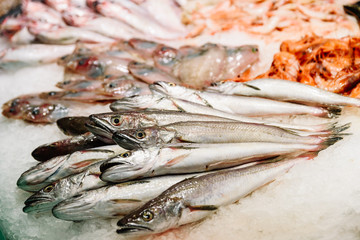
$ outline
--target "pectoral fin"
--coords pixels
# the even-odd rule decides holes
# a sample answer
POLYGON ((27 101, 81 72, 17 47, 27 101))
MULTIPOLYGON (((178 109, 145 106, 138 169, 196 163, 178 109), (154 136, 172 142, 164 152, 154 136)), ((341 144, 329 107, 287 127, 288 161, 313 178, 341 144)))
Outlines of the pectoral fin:
POLYGON ((218 207, 214 205, 199 205, 197 206, 189 206, 187 207, 191 210, 189 211, 213 211, 218 209, 218 207))
POLYGON ((255 90, 260 91, 261 89, 252 85, 251 85, 247 83, 243 83, 243 85, 244 85, 255 90))

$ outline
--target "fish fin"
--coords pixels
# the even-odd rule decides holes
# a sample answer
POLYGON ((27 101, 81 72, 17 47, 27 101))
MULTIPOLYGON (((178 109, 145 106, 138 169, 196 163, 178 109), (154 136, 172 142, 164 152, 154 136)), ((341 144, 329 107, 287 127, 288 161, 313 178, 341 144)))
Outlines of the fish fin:
POLYGON ((343 137, 339 136, 332 136, 334 137, 330 137, 326 139, 326 140, 321 143, 321 145, 323 148, 327 148, 327 147, 332 145, 336 143, 338 141, 343 139, 343 137))
POLYGON ((248 83, 243 83, 243 85, 244 85, 255 90, 260 91, 261 89, 252 85, 248 83))
POLYGON ((142 202, 141 200, 137 199, 111 199, 110 201, 113 203, 117 204, 130 203, 138 202, 142 202))
POLYGON ((328 115, 329 118, 331 118, 340 116, 342 111, 342 107, 336 106, 330 106, 332 107, 327 107, 328 115))
POLYGON ((190 209, 191 213, 193 211, 213 211, 218 209, 218 207, 214 205, 199 205, 197 206, 186 206, 190 209))
POLYGON ((185 154, 172 159, 172 160, 169 161, 164 165, 168 166, 172 166, 178 163, 188 156, 190 153, 189 154, 185 154))
MULTIPOLYGON (((351 123, 346 123, 346 124, 336 127, 334 126, 335 127, 331 128, 331 132, 334 134, 337 134, 342 132, 348 129, 349 127, 350 129, 351 123)), ((345 135, 347 135, 346 133, 345 135)))

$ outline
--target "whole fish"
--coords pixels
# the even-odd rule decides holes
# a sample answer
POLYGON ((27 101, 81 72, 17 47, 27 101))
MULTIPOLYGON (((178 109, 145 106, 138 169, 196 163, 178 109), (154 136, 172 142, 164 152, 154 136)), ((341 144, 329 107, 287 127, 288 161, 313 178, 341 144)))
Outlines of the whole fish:
POLYGON ((185 174, 183 175, 174 175, 157 177, 139 180, 131 181, 114 185, 106 186, 98 189, 86 191, 76 196, 66 199, 55 206, 52 210, 53 215, 59 219, 71 221, 78 221, 99 218, 114 218, 125 215, 142 206, 146 202, 154 198, 174 184, 183 180, 194 176, 196 174, 185 174))
POLYGON ((86 190, 95 189, 105 186, 107 183, 100 180, 99 176, 100 174, 99 168, 102 162, 101 161, 92 165, 84 171, 80 173, 61 179, 48 185, 42 189, 38 192, 29 197, 25 202, 25 206, 22 210, 26 213, 35 212, 43 212, 51 210, 56 204, 68 198, 76 195, 86 190))
POLYGON ((293 159, 285 160, 272 163, 261 164, 244 168, 237 168, 216 172, 202 176, 191 178, 180 182, 174 185, 155 198, 151 200, 138 209, 130 213, 118 221, 119 230, 117 228, 117 234, 133 234, 140 235, 151 234, 165 231, 186 224, 198 221, 210 215, 219 207, 233 203, 244 197, 260 187, 274 180, 281 175, 285 173, 297 163, 309 159, 309 157, 301 157, 293 159))
POLYGON ((43 162, 54 157, 59 156, 66 155, 77 151, 84 150, 89 148, 93 148, 111 144, 114 144, 111 138, 107 139, 103 137, 96 136, 89 132, 80 135, 76 136, 51 143, 42 145, 36 148, 31 154, 36 160, 43 162))
POLYGON ((126 111, 133 110, 131 111, 146 110, 172 110, 184 112, 197 114, 197 113, 225 118, 243 122, 264 124, 294 130, 298 130, 312 132, 317 132, 328 131, 328 129, 333 127, 331 123, 329 124, 308 125, 292 124, 283 123, 281 122, 269 121, 265 119, 257 119, 250 117, 230 113, 219 110, 200 104, 180 99, 174 98, 159 92, 152 95, 134 96, 130 98, 124 98, 120 100, 113 102, 110 106, 111 110, 116 111, 126 111))
MULTIPOLYGON (((150 85, 151 90, 157 91, 161 91, 173 97, 194 102, 200 104, 231 113, 249 116, 287 115, 306 114, 317 116, 332 116, 334 112, 330 112, 326 109, 319 107, 315 107, 297 104, 293 103, 281 102, 273 100, 254 97, 241 96, 237 96, 203 91, 199 91, 180 86, 174 83, 162 82, 157 82, 151 86, 150 85)), ((335 113, 338 114, 340 110, 336 109, 335 113)))
POLYGON ((89 130, 94 134, 98 136, 102 136, 106 139, 112 139, 113 133, 119 130, 138 128, 143 127, 156 126, 156 125, 160 126, 176 122, 183 121, 233 121, 235 120, 225 119, 220 117, 212 116, 201 114, 192 114, 174 111, 130 111, 126 112, 114 112, 97 114, 93 114, 89 116, 90 122, 86 124, 89 130))
POLYGON ((207 90, 221 92, 227 94, 231 94, 247 96, 253 96, 262 97, 284 101, 304 103, 309 105, 328 106, 338 105, 343 106, 360 106, 360 100, 355 98, 346 97, 311 86, 295 82, 276 79, 257 79, 243 83, 237 82, 219 82, 214 84, 214 86, 208 87, 207 90), (275 86, 276 90, 273 90, 275 86))
POLYGON ((25 172, 21 175, 17 182, 17 186, 22 189, 26 191, 38 191, 42 188, 57 180, 68 176, 74 174, 79 173, 83 171, 90 166, 97 163, 97 162, 105 160, 118 154, 125 150, 118 146, 114 145, 113 146, 103 147, 79 151, 69 154, 62 156, 55 157, 37 165, 31 168, 25 172))
POLYGON ((145 149, 133 150, 114 157, 104 162, 101 167, 101 179, 108 182, 121 182, 134 179, 171 174, 190 173, 207 171, 235 166, 266 159, 271 157, 304 151, 319 151, 323 147, 316 145, 257 142, 251 142, 249 143, 206 144, 192 144, 176 146, 176 145, 162 148, 156 147, 145 149))
POLYGON ((145 128, 127 129, 115 132, 112 138, 117 144, 126 149, 134 149, 151 147, 184 142, 197 143, 225 143, 248 142, 265 142, 288 143, 315 144, 322 144, 326 146, 342 138, 338 136, 323 137, 315 136, 300 136, 293 132, 276 127, 258 124, 235 122, 207 122, 193 121, 191 122, 179 122, 161 126, 154 126, 145 128))

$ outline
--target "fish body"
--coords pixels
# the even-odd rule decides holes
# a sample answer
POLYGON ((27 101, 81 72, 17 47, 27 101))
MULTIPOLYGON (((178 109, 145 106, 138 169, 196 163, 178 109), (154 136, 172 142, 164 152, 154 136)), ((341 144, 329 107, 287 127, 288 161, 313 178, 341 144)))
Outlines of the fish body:
POLYGON ((78 116, 80 117, 69 117, 61 118, 56 121, 56 123, 58 127, 65 135, 74 136, 84 134, 89 131, 88 130, 85 126, 85 123, 89 121, 89 119, 88 117, 84 117, 78 116))
POLYGON ((212 173, 201 176, 188 179, 178 183, 169 188, 157 197, 151 200, 138 209, 130 213, 118 221, 118 226, 117 233, 121 234, 144 235, 162 232, 186 224, 198 221, 210 215, 217 209, 222 206, 230 204, 244 197, 260 187, 274 180, 278 177, 285 173, 297 163, 309 159, 305 157, 292 159, 271 163, 256 165, 244 168, 236 168, 212 173))
POLYGON ((62 220, 77 221, 99 218, 114 218, 125 215, 142 206, 146 202, 156 197, 161 193, 174 184, 190 177, 192 177, 196 174, 185 174, 183 175, 178 175, 164 176, 132 181, 103 187, 98 189, 86 191, 77 196, 64 200, 53 208, 52 212, 54 216, 62 220))
POLYGON ((112 158, 104 162, 101 167, 101 179, 108 182, 120 182, 140 178, 171 174, 201 172, 230 167, 266 159, 271 157, 304 151, 319 151, 320 149, 318 145, 295 144, 272 143, 262 142, 252 142, 248 143, 207 144, 193 144, 176 146, 170 146, 161 148, 157 147, 146 149, 133 150, 112 158))
POLYGON ((276 79, 257 79, 243 83, 237 82, 220 82, 206 89, 221 92, 226 94, 230 94, 248 96, 254 96, 292 102, 298 102, 312 105, 325 106, 339 105, 342 106, 360 106, 360 100, 343 96, 314 87, 308 85, 295 82, 276 79))
POLYGON ((79 151, 69 154, 52 158, 45 162, 39 164, 31 168, 25 172, 21 175, 17 182, 17 186, 22 189, 26 191, 38 191, 42 188, 57 180, 83 171, 90 166, 104 160, 116 155, 125 150, 118 146, 114 145, 112 146, 104 147, 85 150, 79 151))

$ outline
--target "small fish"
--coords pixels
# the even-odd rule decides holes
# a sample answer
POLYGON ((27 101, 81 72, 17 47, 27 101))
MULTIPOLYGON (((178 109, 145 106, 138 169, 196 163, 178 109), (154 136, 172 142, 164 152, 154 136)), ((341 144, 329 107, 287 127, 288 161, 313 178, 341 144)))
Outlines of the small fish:
POLYGON ((319 107, 315 107, 297 104, 293 103, 283 102, 267 99, 255 97, 239 96, 230 95, 211 92, 193 90, 182 86, 176 85, 175 83, 157 82, 151 86, 151 89, 155 91, 161 91, 173 97, 194 102, 200 104, 219 110, 225 111, 231 113, 247 116, 259 116, 280 115, 284 115, 307 114, 317 116, 332 116, 326 109, 319 107))
POLYGON ((346 97, 311 86, 297 82, 274 79, 257 79, 243 83, 227 81, 215 83, 214 86, 208 87, 207 90, 221 92, 225 94, 230 94, 248 96, 252 96, 268 98, 283 101, 295 102, 318 106, 330 106, 330 107, 339 105, 342 106, 360 106, 360 100, 355 98, 346 97), (274 92, 274 86, 276 89, 274 92))
POLYGON ((20 177, 17 182, 17 186, 23 190, 32 192, 37 191, 55 181, 73 174, 79 173, 83 171, 90 166, 100 161, 102 161, 114 156, 124 151, 125 150, 116 145, 112 145, 112 146, 90 149, 79 151, 69 154, 63 156, 59 156, 52 158, 33 167, 23 173, 20 177))
POLYGON ((153 66, 147 64, 134 61, 133 61, 129 63, 128 68, 131 74, 135 77, 149 84, 153 84, 154 82, 161 81, 179 83, 181 82, 176 78, 170 74, 159 69, 153 66))
POLYGON ((119 234, 144 235, 162 232, 186 224, 198 221, 206 217, 215 212, 219 207, 233 203, 244 197, 262 186, 269 183, 288 171, 297 163, 310 159, 310 157, 300 157, 271 163, 257 165, 244 168, 237 168, 216 172, 202 176, 187 179, 176 184, 169 188, 157 197, 144 204, 141 208, 137 209, 120 219, 117 224, 119 228, 116 232, 119 234))
POLYGON ((171 74, 173 69, 175 65, 180 59, 180 55, 179 50, 176 49, 165 45, 160 45, 154 50, 153 55, 154 66, 161 70, 170 74, 171 74))
POLYGON ((68 198, 76 195, 86 190, 95 189, 102 187, 107 185, 107 183, 100 180, 99 176, 100 174, 99 167, 102 162, 97 163, 92 165, 84 171, 80 173, 64 178, 58 180, 48 185, 42 189, 38 192, 29 197, 25 202, 25 206, 22 210, 26 213, 36 212, 36 213, 49 211, 58 203, 68 198))
POLYGON ((37 160, 43 162, 54 157, 59 156, 70 154, 74 152, 87 149, 92 148, 113 144, 111 137, 110 139, 100 138, 96 136, 89 132, 69 138, 57 141, 49 144, 45 144, 38 147, 30 154, 37 160))
POLYGON ((204 144, 199 144, 177 145, 160 148, 156 147, 145 149, 132 150, 121 154, 106 161, 100 167, 101 173, 101 179, 108 182, 121 182, 134 179, 157 176, 162 175, 201 172, 241 165, 266 159, 272 157, 304 151, 318 151, 323 148, 317 145, 297 144, 272 143, 262 142, 251 142, 249 143, 204 144))
POLYGON ((69 221, 79 221, 97 218, 116 218, 120 216, 123 216, 140 207, 146 202, 154 198, 174 184, 183 180, 194 176, 196 174, 185 174, 183 175, 174 175, 157 177, 111 185, 96 189, 83 192, 76 196, 66 199, 55 206, 52 210, 53 215, 57 218, 69 221))
POLYGON ((79 116, 77 117, 69 117, 61 118, 56 121, 56 123, 58 127, 65 135, 74 136, 75 136, 87 133, 89 131, 88 130, 85 126, 85 122, 86 124, 89 120, 89 118, 87 117, 83 117, 79 116))
POLYGON ((300 136, 293 132, 276 127, 259 124, 236 122, 211 122, 190 121, 186 122, 179 122, 161 126, 155 126, 144 128, 120 130, 114 133, 112 138, 117 144, 126 149, 135 149, 152 147, 184 142, 195 143, 225 143, 248 142, 260 142, 314 144, 322 144, 328 146, 342 138, 339 136, 300 136))

